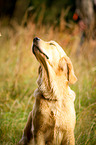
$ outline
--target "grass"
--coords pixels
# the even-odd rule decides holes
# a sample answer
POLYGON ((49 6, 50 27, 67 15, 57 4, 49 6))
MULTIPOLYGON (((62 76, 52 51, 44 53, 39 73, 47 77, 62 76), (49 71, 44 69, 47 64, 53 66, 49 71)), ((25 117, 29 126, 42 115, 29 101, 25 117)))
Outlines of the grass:
POLYGON ((12 29, 10 26, 4 27, 1 24, 1 32, 2 36, 0 38, 0 145, 12 145, 17 143, 20 139, 22 135, 23 130, 26 123, 29 112, 31 111, 34 103, 34 97, 33 93, 37 86, 36 81, 38 75, 37 73, 38 63, 34 57, 31 52, 32 39, 37 36, 47 41, 53 39, 57 41, 64 49, 71 58, 74 65, 75 72, 78 79, 78 82, 74 85, 69 86, 76 92, 75 108, 76 110, 77 119, 75 131, 76 145, 96 145, 96 62, 90 59, 89 53, 86 58, 83 54, 78 58, 75 54, 79 38, 79 34, 77 26, 72 27, 70 30, 59 31, 59 29, 53 29, 53 27, 47 27, 41 26, 37 29, 34 23, 29 23, 27 27, 25 28, 19 26, 15 23, 12 23, 12 29))

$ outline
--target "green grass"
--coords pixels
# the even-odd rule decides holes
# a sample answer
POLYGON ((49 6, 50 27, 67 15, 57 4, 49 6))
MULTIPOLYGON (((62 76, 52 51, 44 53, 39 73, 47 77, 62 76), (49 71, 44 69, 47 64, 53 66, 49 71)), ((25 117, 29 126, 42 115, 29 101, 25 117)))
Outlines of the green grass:
POLYGON ((15 24, 13 31, 10 27, 2 27, 1 32, 2 36, 0 38, 0 145, 13 145, 17 143, 20 139, 22 135, 23 130, 26 123, 29 112, 31 111, 34 103, 34 97, 33 93, 37 86, 36 81, 38 74, 37 69, 39 65, 35 58, 32 54, 31 51, 32 39, 37 36, 47 41, 48 40, 53 39, 57 41, 71 57, 78 80, 77 84, 69 86, 76 92, 75 108, 76 110, 77 119, 75 131, 76 145, 96 145, 96 62, 86 60, 82 55, 79 59, 73 54, 73 47, 76 40, 77 34, 73 35, 75 30, 75 27, 71 35, 70 32, 61 33, 57 29, 53 31, 53 28, 47 29, 44 27, 41 29, 36 28, 34 24, 29 24, 27 28, 22 28, 15 24))

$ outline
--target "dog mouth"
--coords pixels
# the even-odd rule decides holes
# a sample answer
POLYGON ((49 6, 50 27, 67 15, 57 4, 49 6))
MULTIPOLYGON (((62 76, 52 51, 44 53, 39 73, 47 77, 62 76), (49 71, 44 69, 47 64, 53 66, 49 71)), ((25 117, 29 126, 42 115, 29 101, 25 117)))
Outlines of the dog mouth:
POLYGON ((32 49, 33 54, 36 55, 37 50, 38 51, 42 54, 48 59, 50 58, 39 48, 36 44, 33 44, 32 49))

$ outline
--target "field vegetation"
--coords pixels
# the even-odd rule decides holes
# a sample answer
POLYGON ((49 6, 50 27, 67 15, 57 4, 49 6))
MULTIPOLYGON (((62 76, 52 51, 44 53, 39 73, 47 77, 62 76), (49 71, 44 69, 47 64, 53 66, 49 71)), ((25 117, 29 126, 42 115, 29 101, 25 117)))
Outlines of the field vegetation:
POLYGON ((31 111, 34 103, 34 97, 33 93, 37 86, 36 81, 38 74, 37 72, 39 64, 36 60, 31 51, 32 41, 35 36, 36 36, 46 41, 51 40, 55 40, 63 47, 65 51, 71 59, 74 67, 75 73, 78 79, 77 83, 74 85, 69 85, 76 93, 75 107, 76 111, 76 126, 75 131, 76 145, 96 145, 96 51, 94 51, 94 44, 91 42, 85 42, 79 54, 76 53, 78 48, 80 49, 79 43, 80 39, 80 33, 76 24, 70 22, 70 28, 64 26, 64 22, 61 16, 61 19, 59 27, 48 26, 44 26, 41 24, 37 26, 32 22, 28 23, 27 27, 20 26, 15 22, 11 22, 11 25, 4 26, 5 22, 0 23, 0 34, 1 32, 0 41, 0 145, 13 145, 17 143, 20 139, 22 135, 24 127, 26 123, 29 112, 31 111))

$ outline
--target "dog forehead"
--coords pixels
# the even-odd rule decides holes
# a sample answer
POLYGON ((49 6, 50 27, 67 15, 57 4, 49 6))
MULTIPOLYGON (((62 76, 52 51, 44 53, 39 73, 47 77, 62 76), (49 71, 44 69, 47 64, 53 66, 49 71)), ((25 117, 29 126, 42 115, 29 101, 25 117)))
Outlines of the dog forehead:
POLYGON ((49 41, 45 41, 41 39, 40 44, 41 48, 47 51, 53 48, 54 48, 54 52, 56 48, 58 52, 61 57, 65 56, 66 54, 64 50, 57 42, 53 40, 49 41))
POLYGON ((65 56, 66 54, 63 48, 55 41, 51 40, 51 41, 48 42, 51 43, 52 43, 59 52, 61 55, 61 56, 65 56))

